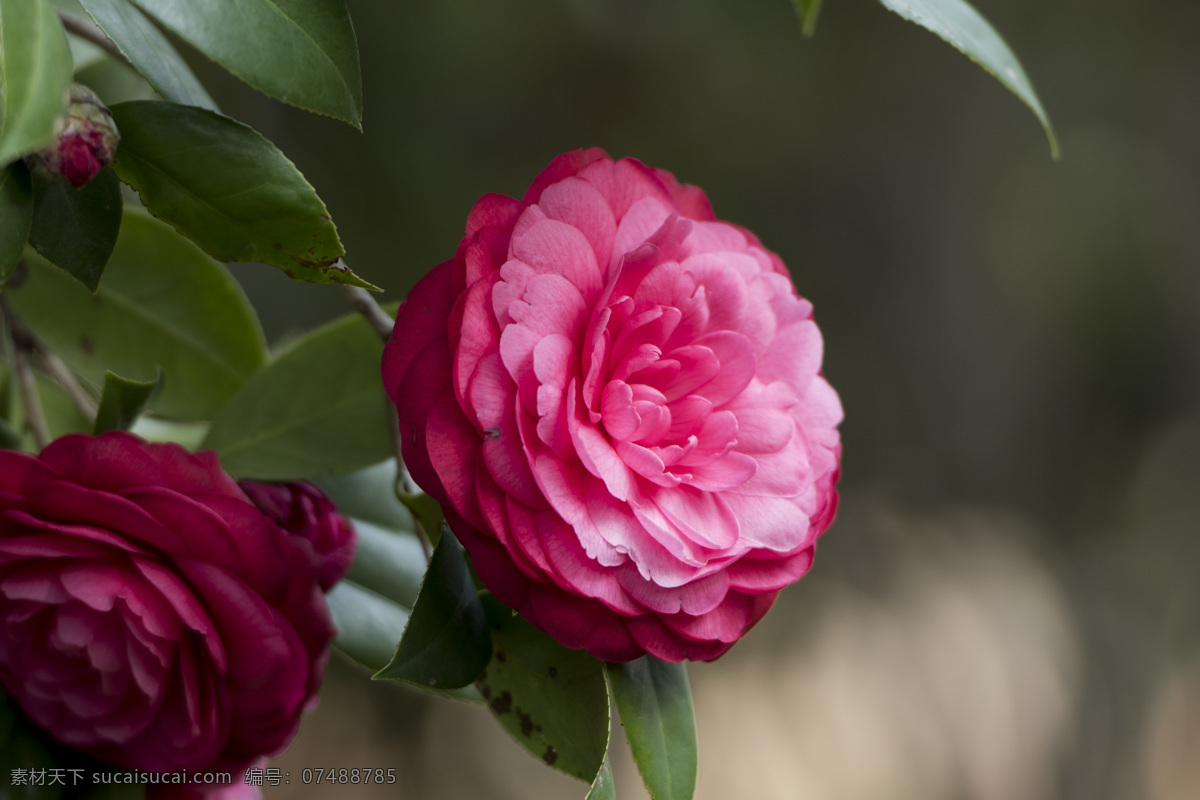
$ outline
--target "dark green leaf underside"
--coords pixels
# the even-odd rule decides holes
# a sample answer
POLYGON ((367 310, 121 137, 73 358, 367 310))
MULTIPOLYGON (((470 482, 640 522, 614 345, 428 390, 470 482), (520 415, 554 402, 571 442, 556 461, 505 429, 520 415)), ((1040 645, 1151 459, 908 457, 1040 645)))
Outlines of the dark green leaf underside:
POLYGON ((20 258, 30 231, 33 213, 33 194, 29 175, 23 164, 15 163, 6 168, 0 167, 0 284, 5 282, 20 258))
POLYGON ((119 181, 112 169, 105 167, 89 182, 78 188, 34 175, 34 208, 29 243, 34 250, 94 292, 97 288, 116 244, 121 226, 123 202, 119 181))
POLYGON ((447 689, 464 687, 473 682, 488 664, 492 654, 491 645, 483 610, 460 545, 452 535, 443 535, 431 559, 402 639, 391 662, 373 677, 380 679, 395 679, 425 687, 447 689))

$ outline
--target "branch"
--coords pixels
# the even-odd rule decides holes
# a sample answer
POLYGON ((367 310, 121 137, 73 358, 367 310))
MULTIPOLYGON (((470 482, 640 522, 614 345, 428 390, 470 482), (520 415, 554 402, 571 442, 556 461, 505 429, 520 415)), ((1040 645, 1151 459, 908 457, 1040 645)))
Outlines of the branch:
POLYGON ((66 12, 58 11, 59 18, 67 31, 98 46, 119 62, 132 69, 132 65, 119 49, 100 29, 80 18, 66 12))
POLYGON ((35 443, 39 451, 45 448, 50 442, 51 438, 40 400, 31 361, 33 342, 29 335, 20 327, 10 309, 6 298, 0 295, 0 311, 3 315, 6 327, 10 330, 13 343, 13 367, 18 389, 25 412, 26 422, 33 435, 35 443))
POLYGON ((40 341, 33 339, 32 344, 40 356, 48 373, 62 386, 69 396, 73 404, 83 417, 94 422, 98 409, 98 405, 95 401, 83 388, 72 371, 62 360, 58 355, 48 350, 40 341))
POLYGON ((344 286, 356 310, 364 316, 386 343, 391 337, 394 321, 379 305, 368 291, 359 287, 344 286))

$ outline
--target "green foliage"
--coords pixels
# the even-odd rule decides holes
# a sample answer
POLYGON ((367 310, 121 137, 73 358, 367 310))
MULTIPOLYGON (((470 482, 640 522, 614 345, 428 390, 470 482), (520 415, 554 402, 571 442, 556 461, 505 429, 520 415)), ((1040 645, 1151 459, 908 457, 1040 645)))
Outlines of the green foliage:
MULTIPOLYGON (((35 374, 35 381, 40 403, 51 437, 55 438, 71 433, 87 433, 92 431, 93 422, 77 408, 66 391, 57 383, 43 374, 35 374)), ((21 432, 25 426, 25 413, 21 401, 6 403, 4 430, 0 432, 0 445, 6 449, 22 449, 28 452, 36 452, 37 448, 32 436, 21 432)), ((15 388, 8 363, 0 361, 0 395, 16 395, 15 388)))
POLYGON ((209 259, 198 248, 173 233, 169 227, 136 210, 126 209, 121 232, 103 283, 96 295, 28 250, 29 278, 18 288, 7 293, 15 311, 36 335, 78 372, 99 385, 107 368, 135 379, 152 379, 160 366, 165 374, 165 388, 152 407, 161 416, 188 419, 210 419, 245 379, 266 361, 266 348, 261 329, 243 293, 225 267, 209 259))
POLYGON ((695 724, 690 689, 684 664, 671 664, 648 655, 628 663, 607 665, 607 673, 620 718, 637 765, 651 796, 657 800, 691 800, 695 790, 698 761, 695 724))
POLYGON ((254 88, 298 107, 336 117, 361 129, 362 93, 356 38, 343 0, 209 0, 203 3, 174 0, 134 0, 139 6, 192 45, 254 88))
POLYGON ((72 62, 64 31, 49 0, 0 0, 0 84, 4 87, 0 102, 0 166, 41 147, 52 140, 55 118, 65 111, 72 73, 72 62))
POLYGON ((615 800, 616 795, 614 781, 609 761, 606 757, 590 788, 585 800, 615 800))
POLYGON ((352 659, 374 672, 385 666, 390 660, 409 618, 409 610, 350 581, 343 580, 325 596, 338 632, 333 645, 352 659))
POLYGON ((492 651, 483 609, 460 544, 449 531, 445 529, 430 562, 406 628, 392 660, 373 677, 380 679, 392 679, 432 688, 457 689, 473 683, 491 659, 492 651))
POLYGON ((342 513, 382 527, 411 533, 413 528, 413 516, 394 494, 399 466, 393 457, 376 464, 351 472, 323 478, 316 481, 337 504, 342 513))
POLYGON ((30 176, 23 164, 15 163, 0 169, 0 286, 5 282, 20 258, 31 227, 33 215, 33 197, 30 176))
POLYGON ((610 703, 603 663, 582 651, 567 649, 489 596, 484 594, 484 605, 493 642, 493 657, 476 684, 489 708, 514 739, 546 764, 591 784, 601 770, 607 753, 610 728, 610 703))
POLYGON ((359 315, 348 315, 297 340, 265 369, 249 379, 215 418, 203 447, 217 450, 227 471, 242 477, 269 480, 290 480, 312 478, 352 471, 381 461, 391 456, 390 404, 380 382, 379 372, 383 345, 377 333, 359 315))
POLYGON ((34 204, 32 225, 29 235, 29 245, 47 260, 59 267, 94 292, 97 288, 117 241, 121 226, 123 202, 119 182, 112 169, 105 167, 89 182, 78 188, 34 175, 34 204))
POLYGON ((192 72, 190 68, 163 33, 134 6, 126 0, 80 0, 81 4, 101 29, 135 68, 163 98, 181 104, 217 110, 216 105, 192 72))
POLYGON ((1023 68, 1009 47, 985 18, 964 0, 879 0, 883 5, 903 17, 933 32, 980 65, 1019 97, 1034 113, 1042 124, 1049 140, 1052 155, 1057 159, 1060 151, 1050 122, 1023 68))
MULTIPOLYGON (((355 560, 346 576, 348 580, 404 607, 411 609, 418 597, 427 564, 424 548, 413 532, 390 530, 359 519, 351 519, 357 534, 357 547, 355 560)), ((338 500, 339 511, 349 512, 338 500)))
POLYGON ((801 21, 803 32, 806 37, 810 37, 815 34, 817 21, 822 2, 822 0, 792 0, 797 15, 801 21))
POLYGON ((163 377, 160 369, 155 379, 147 382, 125 378, 110 371, 106 371, 103 390, 93 430, 96 435, 113 430, 128 430, 161 390, 163 385, 163 377))
POLYGON ((315 283, 340 283, 375 289, 337 261, 345 252, 323 202, 296 168, 276 147, 249 127, 211 111, 155 101, 138 101, 114 105, 111 113, 123 137, 113 166, 120 177, 138 191, 151 214, 163 219, 221 261, 258 261, 276 266, 295 279, 315 283))

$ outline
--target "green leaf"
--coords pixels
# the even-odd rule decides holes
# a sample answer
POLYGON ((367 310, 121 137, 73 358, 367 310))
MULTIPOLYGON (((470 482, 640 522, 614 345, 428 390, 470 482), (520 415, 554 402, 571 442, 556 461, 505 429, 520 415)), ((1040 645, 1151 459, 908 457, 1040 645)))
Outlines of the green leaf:
POLYGON ((67 40, 54 9, 47 0, 0 0, 0 84, 4 88, 0 103, 0 166, 39 148, 53 140, 55 119, 65 113, 73 68, 67 40))
POLYGON ((375 672, 389 662, 402 635, 409 618, 409 610, 349 581, 342 580, 325 596, 338 633, 333 645, 351 658, 375 672))
POLYGON ((1045 129, 1053 156, 1056 160, 1059 155, 1058 143, 1049 119, 1019 61, 1001 37, 982 15, 964 0, 879 0, 883 5, 901 16, 931 31, 976 62, 1018 96, 1035 114, 1045 129))
POLYGON ((430 496, 422 492, 398 494, 398 498, 411 513, 416 523, 425 534, 432 546, 438 546, 444 522, 444 516, 441 506, 430 496))
POLYGON ((155 442, 173 442, 193 451, 199 450, 204 437, 207 433, 209 426, 208 422, 185 422, 168 420, 144 414, 136 420, 130 432, 148 441, 155 442))
POLYGON ((217 110, 216 105, 183 59, 163 33, 127 0, 80 0, 81 4, 100 28, 134 67, 163 98, 181 104, 217 110))
MULTIPOLYGON (((407 608, 411 608, 416 601, 427 566, 425 551, 413 532, 390 531, 359 519, 351 518, 357 534, 357 546, 355 559, 346 576, 351 581, 407 608)), ((339 510, 346 514, 346 509, 339 504, 339 510)))
POLYGON ((361 130, 362 92, 357 46, 351 20, 342 0, 207 0, 203 2, 181 2, 177 0, 134 0, 138 5, 184 39, 245 82, 264 93, 298 107, 339 118, 361 130))
POLYGON ((607 672, 613 694, 633 755, 650 795, 657 800, 691 800, 695 790, 698 761, 695 724, 690 690, 685 665, 668 663, 648 655, 624 664, 608 664, 607 672))
POLYGON ((298 480, 343 473, 377 463, 391 455, 391 405, 381 385, 379 374, 383 344, 374 329, 360 316, 353 313, 310 333, 295 342, 263 370, 249 379, 216 416, 203 447, 218 450, 224 469, 240 477, 267 480, 298 480))
POLYGON ((252 372, 266 361, 266 347, 259 324, 242 290, 224 266, 213 261, 165 225, 132 208, 126 208, 121 233, 101 286, 96 295, 30 251, 28 279, 18 288, 7 291, 17 316, 46 344, 78 372, 99 385, 107 368, 135 379, 152 379, 160 365, 165 375, 165 388, 152 407, 161 416, 186 419, 209 419, 252 372))
POLYGON ((5 282, 20 259, 31 228, 33 213, 33 196, 29 173, 23 164, 16 163, 0 168, 0 286, 5 282))
POLYGON ((121 179, 137 190, 148 209, 221 261, 258 261, 278 267, 294 279, 314 283, 341 283, 375 289, 339 262, 344 250, 325 206, 301 173, 272 143, 247 126, 207 110, 154 101, 137 101, 113 105, 112 114, 123 137, 113 165, 121 179))
POLYGON ((404 634, 390 663, 375 675, 375 679, 394 679, 421 686, 446 689, 461 688, 475 682, 493 655, 483 609, 465 560, 462 548, 452 534, 444 532, 430 562, 404 634))
POLYGON ((610 703, 603 663, 583 651, 567 649, 485 593, 483 597, 493 643, 493 658, 476 684, 492 712, 515 740, 543 762, 590 784, 601 770, 607 751, 610 729, 610 703))
POLYGON ((615 786, 608 758, 606 757, 590 788, 585 800, 616 800, 615 786))
POLYGON ((155 380, 147 382, 128 379, 110 371, 106 371, 103 391, 92 434, 97 435, 113 430, 129 430, 163 387, 163 376, 160 368, 155 380))
POLYGON ((397 463, 393 457, 360 470, 320 479, 318 483, 335 502, 343 514, 392 530, 413 532, 413 516, 397 498, 394 489, 397 477, 397 463))
POLYGON ((94 292, 97 288, 117 241, 121 226, 123 202, 119 182, 112 169, 105 167, 90 181, 77 189, 34 174, 34 209, 29 241, 34 250, 94 292))
POLYGON ((808 37, 812 37, 815 33, 817 21, 822 2, 822 0, 792 0, 797 15, 801 22, 804 36, 808 37))

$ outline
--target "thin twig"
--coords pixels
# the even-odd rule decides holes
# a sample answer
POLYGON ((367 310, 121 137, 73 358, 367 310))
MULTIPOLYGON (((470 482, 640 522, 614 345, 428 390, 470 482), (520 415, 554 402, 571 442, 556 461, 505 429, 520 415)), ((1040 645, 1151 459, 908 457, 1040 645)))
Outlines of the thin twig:
POLYGON ((385 342, 390 339, 394 323, 392 319, 379 305, 371 294, 363 288, 351 286, 344 286, 356 310, 364 316, 385 342))
POLYGON ((119 49, 100 29, 80 18, 66 12, 58 11, 59 18, 67 31, 94 44, 104 50, 116 60, 128 67, 132 67, 129 61, 119 49))
POLYGON ((31 338, 20 326, 13 315, 5 297, 0 294, 0 311, 3 315, 5 324, 10 331, 13 344, 13 369, 23 407, 25 411, 26 423, 33 435, 35 443, 39 451, 46 447, 51 439, 48 427, 40 401, 31 361, 33 346, 31 338))
POLYGON ((46 370, 65 390, 76 408, 82 416, 89 420, 94 420, 97 413, 98 406, 94 399, 84 390, 73 372, 58 355, 48 350, 40 341, 33 339, 33 345, 41 358, 46 370))

